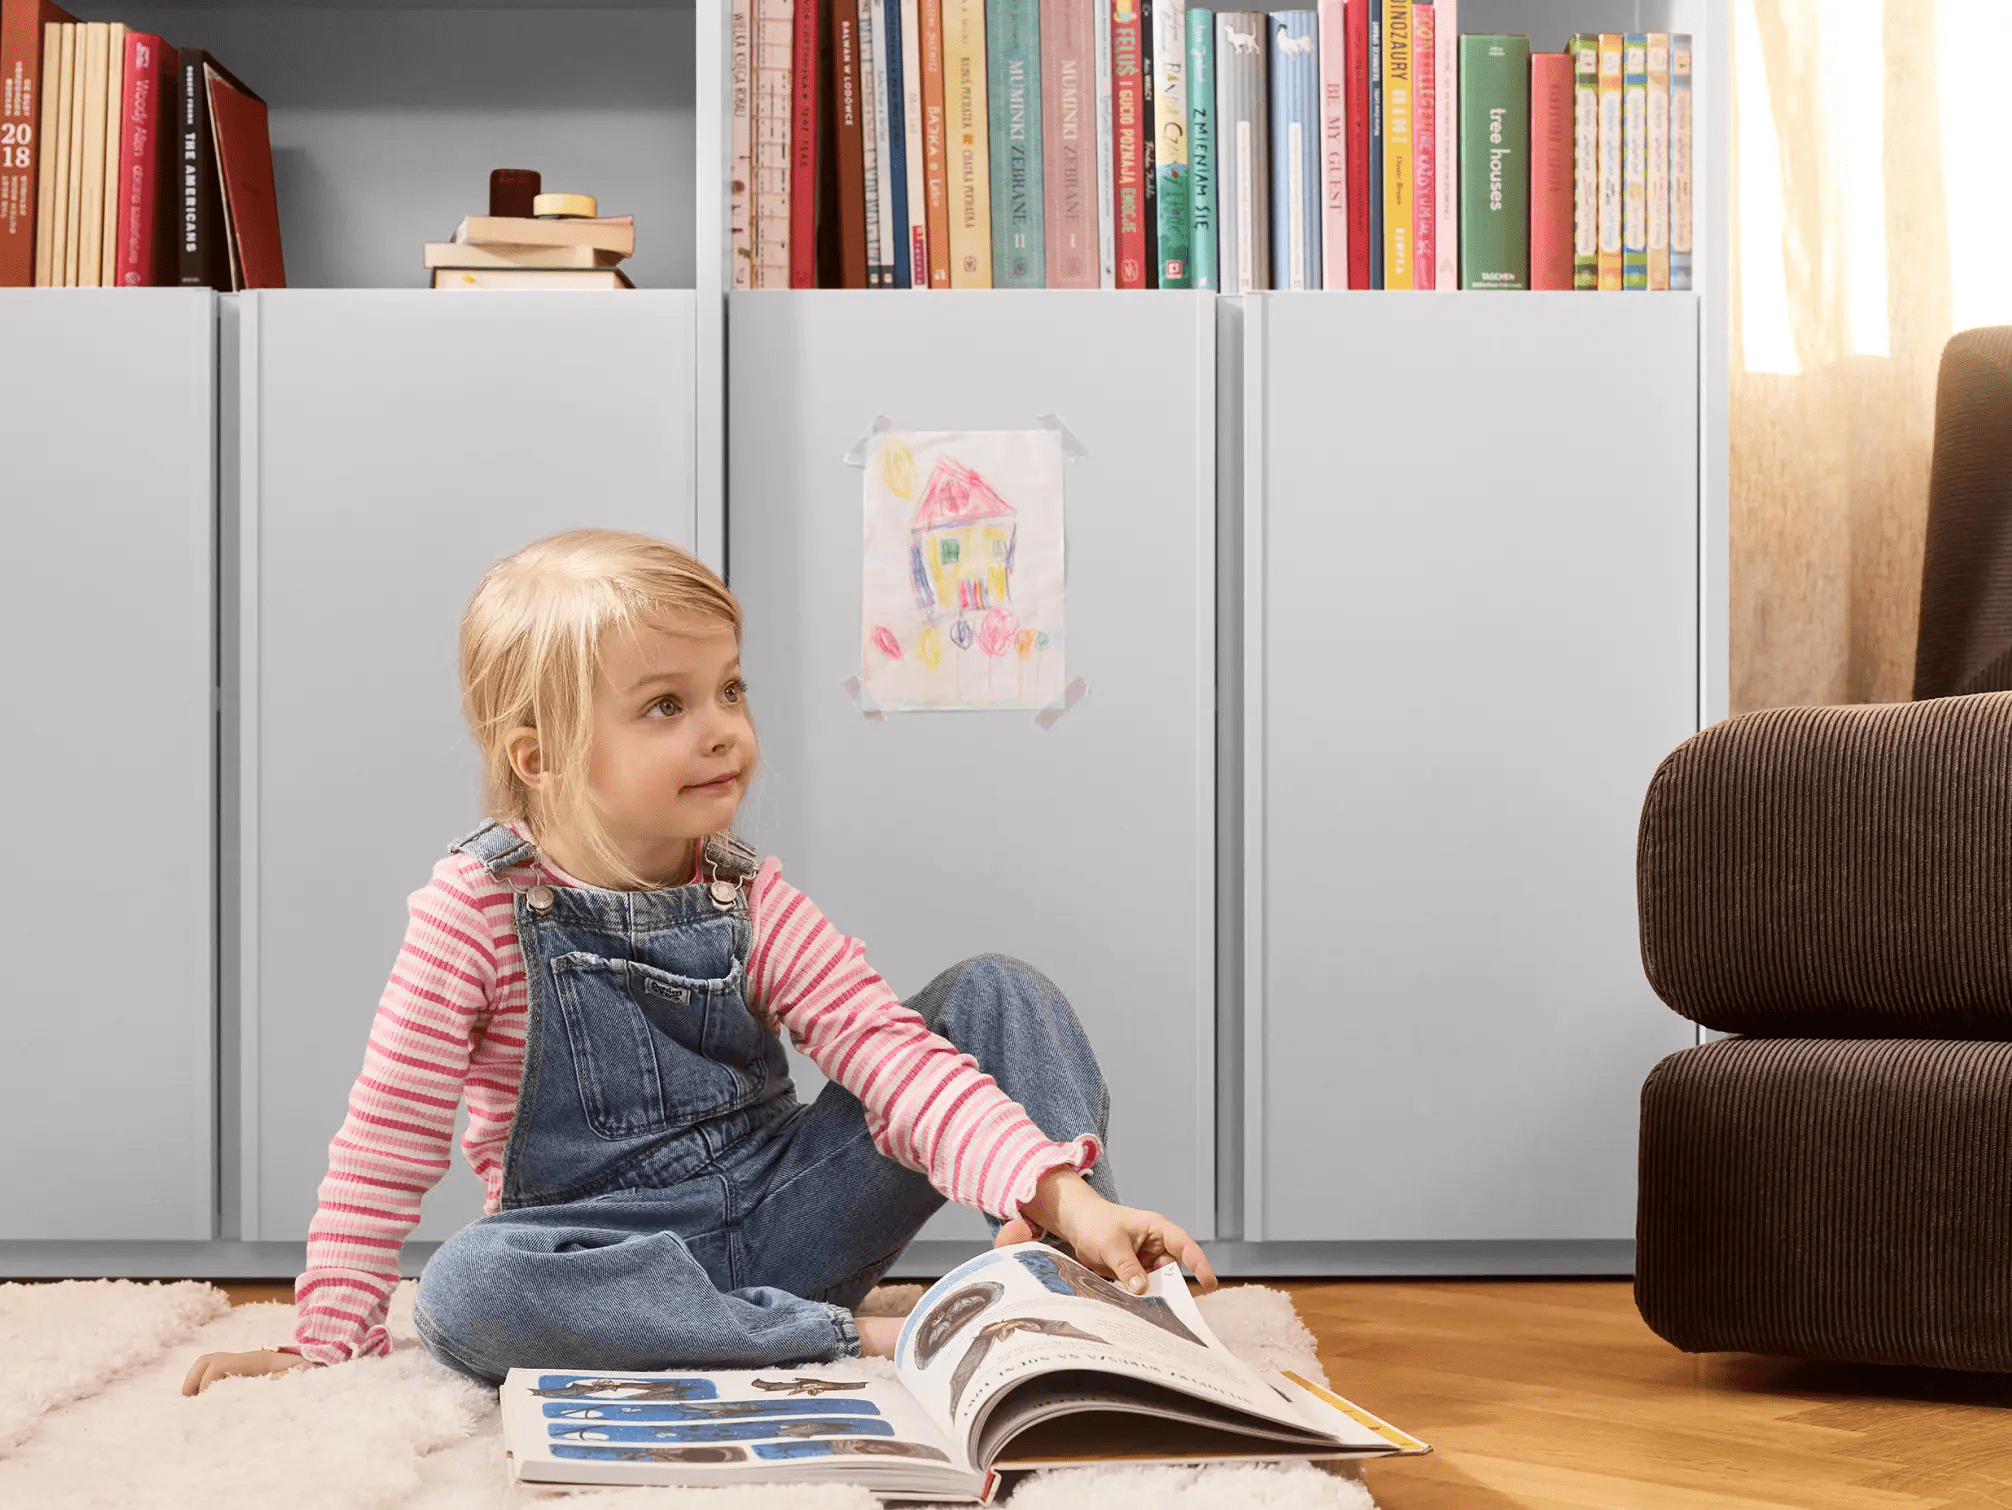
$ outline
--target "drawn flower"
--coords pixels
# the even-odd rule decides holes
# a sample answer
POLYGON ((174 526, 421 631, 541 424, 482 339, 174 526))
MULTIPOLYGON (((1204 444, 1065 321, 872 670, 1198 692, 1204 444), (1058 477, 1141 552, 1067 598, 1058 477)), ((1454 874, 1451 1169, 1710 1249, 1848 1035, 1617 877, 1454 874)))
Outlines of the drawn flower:
POLYGON ((960 618, 952 626, 950 633, 952 641, 960 649, 968 649, 974 640, 974 633, 968 621, 960 618))
POLYGON ((903 652, 899 640, 886 625, 875 627, 871 637, 871 642, 874 648, 890 659, 898 660, 902 658, 903 652))
POLYGON ((1018 627, 1017 615, 1005 608, 993 608, 985 614, 978 632, 978 645, 982 652, 994 658, 1004 656, 1013 645, 1018 627))
POLYGON ((916 477, 914 456, 908 444, 897 436, 889 436, 881 445, 878 455, 878 462, 882 478, 890 492, 899 499, 910 500, 914 499, 916 477))

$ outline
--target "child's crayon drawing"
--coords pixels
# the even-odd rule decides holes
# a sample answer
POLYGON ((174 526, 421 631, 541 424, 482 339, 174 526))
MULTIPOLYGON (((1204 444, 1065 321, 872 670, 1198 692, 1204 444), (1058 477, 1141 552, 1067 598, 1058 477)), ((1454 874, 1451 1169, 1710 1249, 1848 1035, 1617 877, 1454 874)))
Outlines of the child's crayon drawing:
POLYGON ((1064 522, 1064 455, 1052 432, 1040 431, 888 432, 880 437, 865 469, 862 682, 884 710, 1040 708, 1055 700, 1063 690, 1064 522))

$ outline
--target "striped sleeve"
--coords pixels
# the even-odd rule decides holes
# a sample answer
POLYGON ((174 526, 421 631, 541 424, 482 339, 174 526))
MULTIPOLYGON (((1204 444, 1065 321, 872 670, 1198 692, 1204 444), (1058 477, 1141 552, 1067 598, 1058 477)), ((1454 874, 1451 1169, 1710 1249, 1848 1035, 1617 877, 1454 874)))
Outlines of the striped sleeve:
POLYGON ((782 880, 778 863, 768 858, 756 878, 752 900, 754 938, 748 970, 753 1003, 777 1019, 826 1075, 861 1100, 874 1146, 888 1158, 924 1174, 946 1197, 1003 1219, 1018 1215, 1042 1175, 1055 1168, 1087 1169, 1102 1152, 1093 1133, 1064 1144, 1054 1143, 969 1055, 929 1029, 867 962, 861 942, 840 933, 808 898, 782 880))
POLYGON ((428 884, 409 896, 406 934, 377 1008, 360 1072, 349 1094, 347 1116, 333 1138, 308 1241, 305 1270, 296 1282, 297 1325, 293 1349, 320 1365, 390 1352, 384 1321, 387 1301, 397 1283, 401 1245, 419 1219, 421 1200, 450 1166, 455 1118, 474 1042, 495 990, 497 941, 454 856, 438 863, 428 884))

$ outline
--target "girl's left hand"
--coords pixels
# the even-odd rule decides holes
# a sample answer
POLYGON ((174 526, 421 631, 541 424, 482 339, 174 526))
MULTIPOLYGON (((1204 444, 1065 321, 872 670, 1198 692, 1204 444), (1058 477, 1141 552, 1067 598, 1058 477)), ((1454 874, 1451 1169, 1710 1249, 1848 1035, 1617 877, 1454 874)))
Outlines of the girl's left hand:
POLYGON ((1008 1221, 1001 1229, 994 1245, 1031 1240, 1035 1234, 1031 1222, 1069 1242, 1080 1262, 1136 1293, 1145 1289, 1147 1270, 1175 1260, 1192 1270, 1204 1294, 1218 1287, 1216 1277, 1198 1242, 1162 1214, 1108 1202, 1071 1169, 1055 1169, 1042 1177, 1032 1198, 1022 1206, 1022 1216, 1008 1221))

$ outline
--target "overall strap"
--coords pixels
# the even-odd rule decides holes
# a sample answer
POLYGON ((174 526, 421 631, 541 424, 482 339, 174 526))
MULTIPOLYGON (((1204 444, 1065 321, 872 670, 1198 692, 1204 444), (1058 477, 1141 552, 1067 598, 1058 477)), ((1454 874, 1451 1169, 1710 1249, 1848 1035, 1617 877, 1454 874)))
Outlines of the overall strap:
POLYGON ((490 818, 448 847, 448 853, 463 852, 482 862, 493 877, 512 866, 527 862, 536 855, 536 847, 496 819, 490 818))
POLYGON ((759 868, 760 856, 753 846, 736 833, 729 830, 706 838, 702 853, 702 871, 708 880, 723 879, 739 885, 753 878, 759 868))

